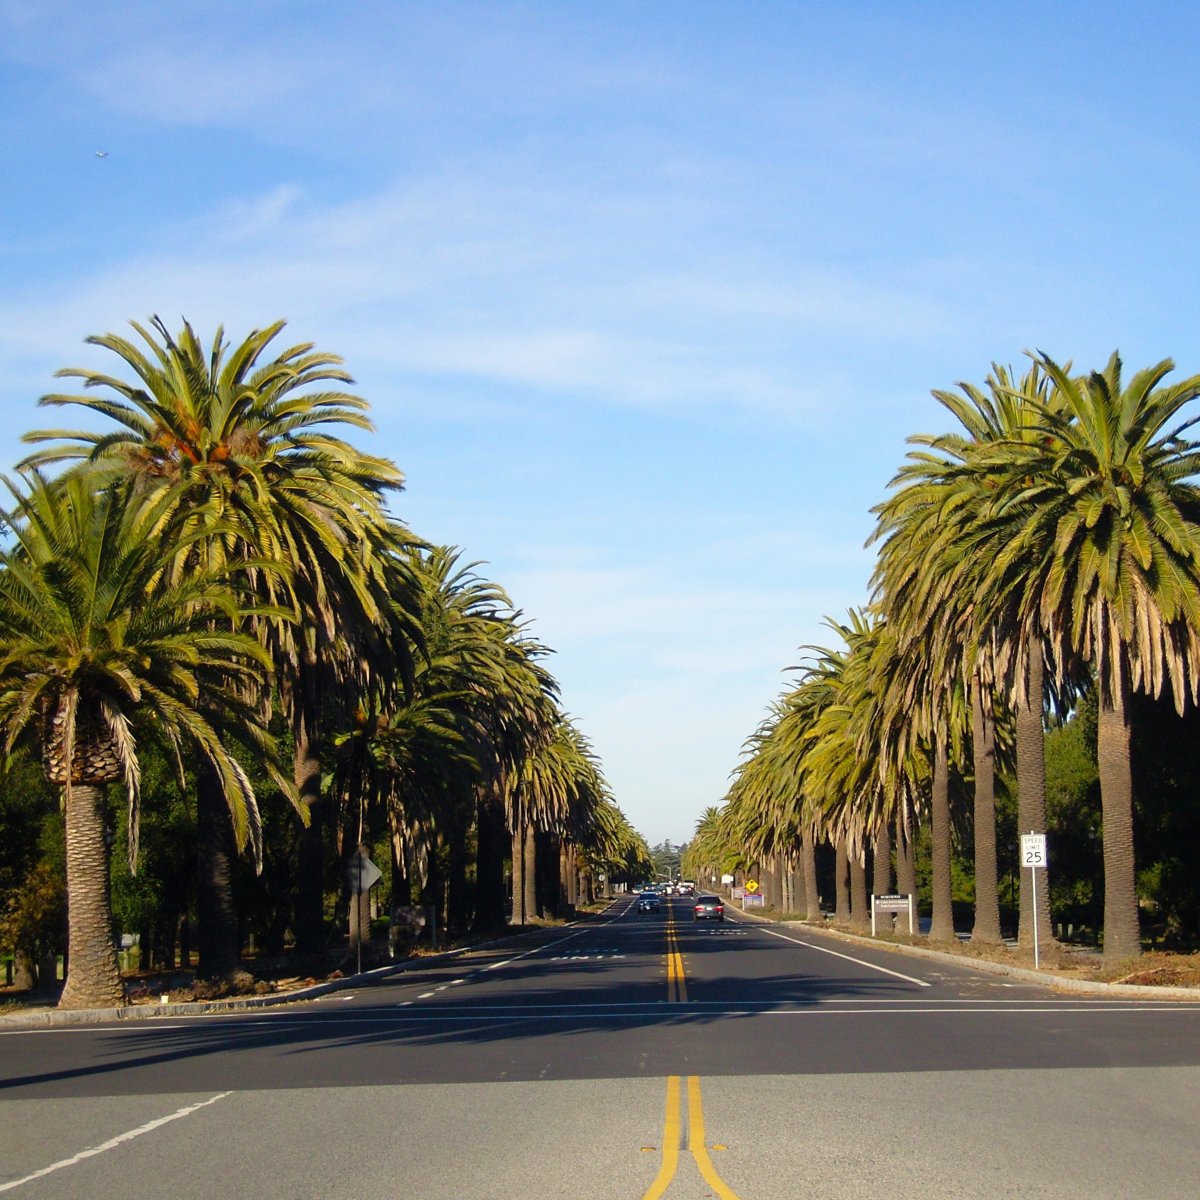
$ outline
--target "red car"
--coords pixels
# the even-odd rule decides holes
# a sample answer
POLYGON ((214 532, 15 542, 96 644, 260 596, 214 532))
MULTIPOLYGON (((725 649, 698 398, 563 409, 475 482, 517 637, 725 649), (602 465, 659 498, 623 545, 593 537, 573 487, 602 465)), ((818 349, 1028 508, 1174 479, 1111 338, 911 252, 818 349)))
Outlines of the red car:
POLYGON ((715 895, 701 895, 696 898, 693 908, 693 915, 694 921, 706 920, 711 919, 722 922, 724 918, 724 905, 721 899, 715 895))

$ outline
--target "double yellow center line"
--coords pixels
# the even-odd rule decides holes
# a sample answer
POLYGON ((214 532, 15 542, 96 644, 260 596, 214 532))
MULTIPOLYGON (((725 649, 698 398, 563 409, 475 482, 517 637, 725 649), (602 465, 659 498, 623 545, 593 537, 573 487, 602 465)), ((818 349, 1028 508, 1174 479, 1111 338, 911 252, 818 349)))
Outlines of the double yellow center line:
MULTIPOLYGON (((670 1076, 667 1080, 667 1091, 663 1143, 663 1156, 660 1171, 649 1189, 644 1195, 643 1200, 660 1200, 675 1176, 679 1162, 682 1125, 681 1076, 670 1076)), ((688 1110, 688 1150, 692 1155, 705 1182, 719 1200, 739 1200, 738 1196, 726 1185, 717 1172, 708 1153, 704 1123, 699 1076, 689 1076, 687 1080, 688 1110)))
POLYGON ((666 926, 667 948, 666 952, 667 966, 667 1002, 687 1002, 687 992, 682 954, 680 953, 673 911, 668 908, 666 926))

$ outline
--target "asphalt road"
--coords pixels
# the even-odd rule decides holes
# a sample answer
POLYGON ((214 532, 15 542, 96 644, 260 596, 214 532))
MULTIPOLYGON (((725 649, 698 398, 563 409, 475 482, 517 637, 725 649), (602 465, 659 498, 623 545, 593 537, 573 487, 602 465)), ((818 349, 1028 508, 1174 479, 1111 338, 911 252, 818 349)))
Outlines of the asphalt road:
POLYGON ((1200 1004, 1079 998, 952 965, 844 943, 798 927, 742 922, 694 925, 684 900, 640 916, 622 899, 606 915, 527 950, 485 950, 296 1006, 229 1016, 162 1019, 0 1034, 0 1190, 25 1198, 155 1198, 387 1196, 452 1198, 545 1197, 759 1200, 772 1197, 1195 1197, 1200 1182, 1200 1004))

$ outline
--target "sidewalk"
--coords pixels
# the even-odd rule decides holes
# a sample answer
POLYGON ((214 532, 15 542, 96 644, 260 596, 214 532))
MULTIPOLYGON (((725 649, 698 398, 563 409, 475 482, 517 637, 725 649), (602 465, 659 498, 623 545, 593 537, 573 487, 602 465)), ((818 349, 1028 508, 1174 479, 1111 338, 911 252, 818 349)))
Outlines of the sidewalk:
POLYGON ((444 952, 405 959, 356 974, 265 995, 235 996, 203 1001, 133 1004, 118 1008, 60 1010, 51 1002, 27 1005, 18 1012, 0 1014, 0 1033, 26 1028, 91 1025, 116 1021, 140 1021, 173 1016, 213 1014, 267 1008, 316 999, 328 994, 362 985, 368 982, 421 969, 427 966, 514 943, 527 944, 559 937, 588 918, 586 914, 581 918, 562 925, 534 926, 487 941, 475 943, 444 952))

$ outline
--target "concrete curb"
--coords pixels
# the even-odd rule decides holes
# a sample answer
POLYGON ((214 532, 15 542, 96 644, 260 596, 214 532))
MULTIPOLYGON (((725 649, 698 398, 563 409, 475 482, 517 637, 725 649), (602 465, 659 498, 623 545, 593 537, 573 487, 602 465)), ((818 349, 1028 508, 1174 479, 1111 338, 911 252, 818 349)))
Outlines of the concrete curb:
POLYGON ((841 941, 916 957, 939 961, 1021 980, 1060 990, 1134 999, 1150 999, 1200 1001, 1200 988, 1107 983, 1066 977, 1047 970, 1036 970, 969 956, 952 954, 929 948, 879 940, 828 927, 814 925, 806 921, 780 921, 747 912, 740 912, 740 916, 750 920, 793 928, 800 928, 841 941))
POLYGON ((216 1014, 268 1008, 314 999, 338 991, 361 985, 366 981, 407 973, 425 966, 455 959, 465 954, 488 949, 527 937, 538 929, 570 929, 579 924, 578 920, 559 926, 539 927, 434 955, 411 959, 287 992, 258 996, 231 997, 207 1001, 138 1005, 104 1009, 61 1010, 52 1007, 21 1013, 0 1015, 0 1032, 61 1026, 83 1026, 117 1022, 134 1022, 170 1017, 216 1014))

